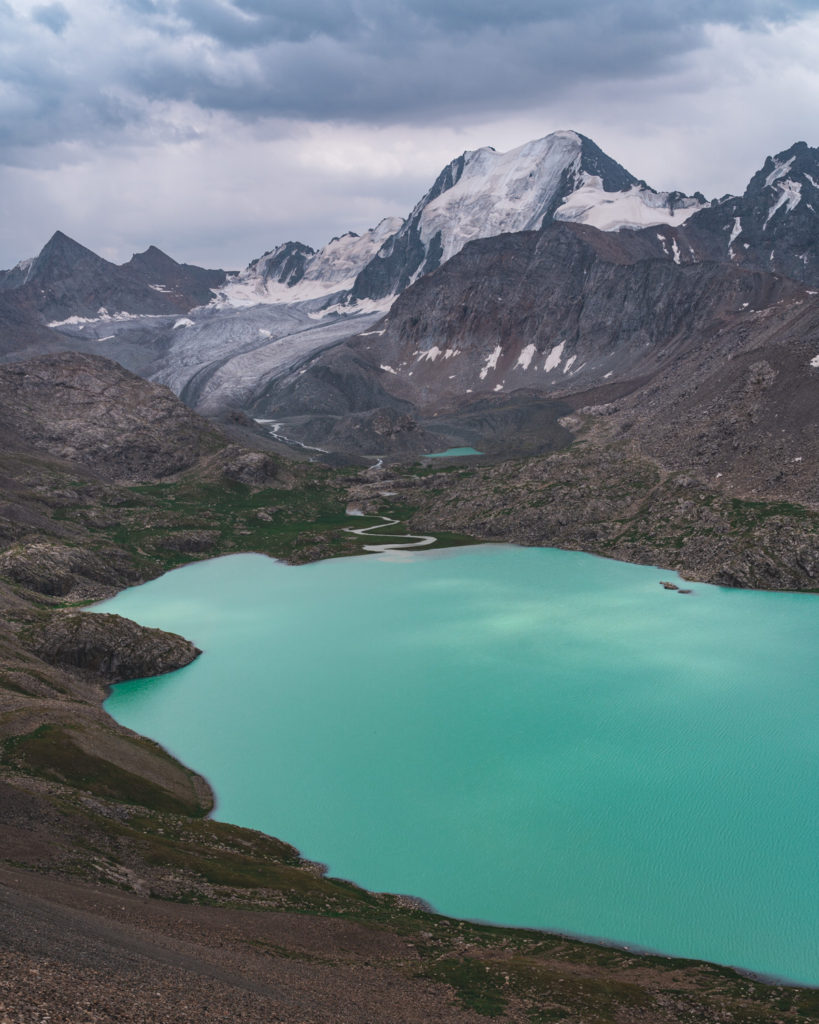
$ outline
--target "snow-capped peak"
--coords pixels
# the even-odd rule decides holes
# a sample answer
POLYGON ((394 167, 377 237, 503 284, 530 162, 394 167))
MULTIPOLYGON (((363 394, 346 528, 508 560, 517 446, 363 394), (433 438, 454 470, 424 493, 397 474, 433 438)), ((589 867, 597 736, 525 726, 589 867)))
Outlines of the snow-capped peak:
POLYGON ((521 230, 536 230, 555 219, 586 223, 607 231, 664 224, 679 225, 704 205, 703 197, 688 197, 678 193, 658 193, 626 171, 588 139, 574 131, 558 131, 503 153, 489 146, 467 151, 448 164, 405 221, 390 217, 360 237, 351 233, 332 240, 316 254, 295 242, 274 250, 231 280, 219 293, 218 300, 228 304, 299 301, 350 292, 341 301, 379 300, 396 295, 420 276, 437 268, 473 240, 521 230))
POLYGON ((359 271, 365 266, 387 238, 395 234, 403 224, 402 218, 386 218, 360 236, 352 231, 334 238, 317 252, 301 243, 285 242, 253 262, 243 271, 229 279, 216 293, 216 304, 222 306, 248 306, 263 303, 283 303, 311 300, 348 291, 352 286, 359 271))
POLYGON ((445 262, 471 240, 509 232, 539 228, 559 190, 565 175, 579 168, 582 149, 582 138, 573 132, 557 132, 504 153, 486 147, 463 154, 461 174, 453 185, 425 204, 419 218, 419 235, 426 246, 440 233, 441 252, 439 262, 445 262))

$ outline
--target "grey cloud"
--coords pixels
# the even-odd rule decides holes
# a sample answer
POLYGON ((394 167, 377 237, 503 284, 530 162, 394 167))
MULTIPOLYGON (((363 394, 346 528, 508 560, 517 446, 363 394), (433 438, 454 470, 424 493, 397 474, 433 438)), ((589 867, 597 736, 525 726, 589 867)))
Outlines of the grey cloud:
POLYGON ((500 109, 514 98, 525 104, 554 96, 579 81, 648 76, 704 43, 704 24, 718 20, 743 26, 758 18, 784 20, 819 6, 815 0, 749 0, 741 5, 729 0, 693 0, 673 5, 664 0, 575 0, 567 16, 565 0, 509 0, 504 6, 490 0, 338 0, 283 0, 273 8, 262 0, 234 0, 233 5, 212 0, 168 0, 164 12, 180 18, 178 31, 198 32, 216 46, 215 57, 226 65, 224 74, 161 50, 147 56, 144 68, 134 70, 133 84, 141 93, 163 99, 185 99, 250 118, 269 115, 309 119, 396 120, 417 121, 500 109))
POLYGON ((32 10, 32 19, 48 28, 57 35, 61 35, 71 20, 71 14, 62 3, 56 2, 51 4, 35 6, 32 10))
POLYGON ((671 70, 705 42, 705 24, 720 21, 743 27, 762 20, 786 21, 819 7, 819 0, 691 0, 673 4, 660 0, 574 0, 568 11, 564 0, 469 0, 235 0, 117 0, 115 6, 84 0, 35 7, 32 17, 52 30, 51 49, 44 54, 31 22, 24 23, 0 0, 0 140, 15 159, 19 147, 63 140, 136 136, 157 115, 152 105, 180 101, 248 120, 271 118, 386 123, 422 123, 487 116, 511 108, 521 110, 552 102, 574 87, 619 80, 640 81, 671 70), (97 19, 94 30, 103 32, 111 19, 105 48, 78 25, 89 9, 97 19))

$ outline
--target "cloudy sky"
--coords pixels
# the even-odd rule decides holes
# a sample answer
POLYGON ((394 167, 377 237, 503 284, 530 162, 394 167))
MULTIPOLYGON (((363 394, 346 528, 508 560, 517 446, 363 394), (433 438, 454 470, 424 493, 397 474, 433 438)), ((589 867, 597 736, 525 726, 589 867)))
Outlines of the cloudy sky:
POLYGON ((741 191, 764 157, 800 139, 819 146, 819 0, 400 0, 0 0, 0 268, 36 253, 57 227, 116 262, 154 242, 179 260, 236 269, 283 240, 298 239, 317 246, 344 230, 365 230, 386 215, 405 215, 446 162, 465 150, 489 144, 502 151, 561 128, 578 129, 655 189, 703 190, 708 196, 741 191))

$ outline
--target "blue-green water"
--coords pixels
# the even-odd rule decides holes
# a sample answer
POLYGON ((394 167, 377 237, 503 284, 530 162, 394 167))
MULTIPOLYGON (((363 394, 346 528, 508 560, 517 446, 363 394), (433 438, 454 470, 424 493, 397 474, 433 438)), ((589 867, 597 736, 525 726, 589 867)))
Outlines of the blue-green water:
POLYGON ((457 457, 483 454, 483 453, 471 447, 455 447, 440 452, 430 453, 424 456, 428 458, 457 457))
POLYGON ((435 553, 376 555, 291 567, 251 554, 190 565, 99 606, 191 637, 206 653, 193 664, 169 676, 117 686, 106 707, 119 721, 158 740, 211 781, 218 797, 217 817, 270 832, 368 888, 415 894, 452 915, 582 934, 679 955, 715 960, 808 983, 819 983, 819 772, 819 597, 736 591, 694 584, 690 596, 662 590, 658 580, 677 578, 665 571, 549 549, 480 546, 435 553))

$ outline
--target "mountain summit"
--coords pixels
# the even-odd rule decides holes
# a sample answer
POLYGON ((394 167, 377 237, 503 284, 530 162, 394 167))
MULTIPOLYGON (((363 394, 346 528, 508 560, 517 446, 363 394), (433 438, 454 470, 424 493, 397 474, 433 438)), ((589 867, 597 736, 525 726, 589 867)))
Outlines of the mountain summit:
POLYGON ((678 193, 657 193, 604 153, 595 143, 574 131, 559 131, 502 154, 489 147, 465 153, 446 166, 396 235, 388 240, 359 276, 353 290, 353 298, 377 298, 398 293, 423 274, 435 269, 473 240, 516 231, 537 230, 556 219, 592 224, 603 230, 644 227, 655 224, 679 224, 704 205, 703 197, 688 197, 678 193))
POLYGON ((677 226, 706 205, 703 197, 655 191, 608 156, 589 139, 573 131, 559 131, 501 154, 491 147, 465 152, 445 166, 405 220, 390 218, 362 236, 346 235, 334 240, 317 253, 298 243, 285 243, 255 261, 224 288, 220 297, 227 305, 317 299, 323 294, 335 302, 344 288, 352 300, 389 300, 424 274, 434 270, 475 239, 524 230, 538 230, 556 219, 588 224, 607 231, 664 224, 677 226))

